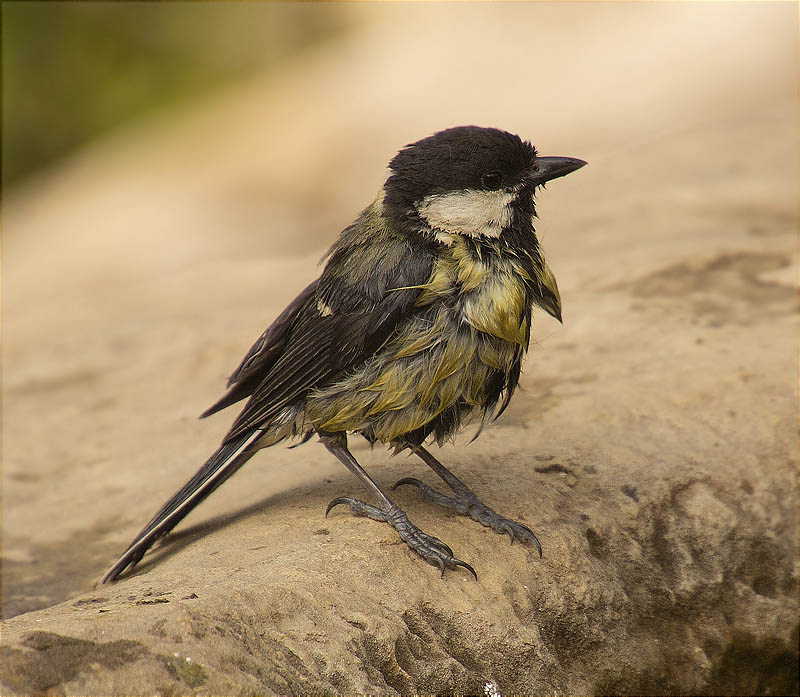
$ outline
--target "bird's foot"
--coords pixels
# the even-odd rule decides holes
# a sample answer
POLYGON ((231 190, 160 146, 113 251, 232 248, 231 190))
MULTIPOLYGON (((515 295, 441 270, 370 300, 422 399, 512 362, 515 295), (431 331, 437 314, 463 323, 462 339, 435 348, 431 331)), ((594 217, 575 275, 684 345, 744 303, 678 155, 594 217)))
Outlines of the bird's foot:
POLYGON ((422 531, 410 521, 404 511, 394 505, 390 506, 385 509, 348 497, 338 497, 330 502, 326 511, 326 517, 332 508, 340 504, 348 504, 353 514, 357 516, 363 516, 392 525, 406 544, 430 564, 439 567, 443 577, 446 568, 455 569, 460 566, 470 571, 477 581, 477 574, 471 565, 454 557, 452 549, 441 540, 422 531))
POLYGON ((512 544, 516 540, 531 544, 535 547, 541 558, 542 550, 540 542, 530 528, 523 524, 500 515, 481 501, 477 497, 464 483, 448 472, 452 476, 452 481, 448 478, 447 483, 453 489, 455 496, 447 496, 417 479, 410 477, 401 479, 393 485, 393 489, 403 485, 412 485, 418 488, 423 498, 462 515, 468 515, 476 521, 500 534, 509 534, 512 544))

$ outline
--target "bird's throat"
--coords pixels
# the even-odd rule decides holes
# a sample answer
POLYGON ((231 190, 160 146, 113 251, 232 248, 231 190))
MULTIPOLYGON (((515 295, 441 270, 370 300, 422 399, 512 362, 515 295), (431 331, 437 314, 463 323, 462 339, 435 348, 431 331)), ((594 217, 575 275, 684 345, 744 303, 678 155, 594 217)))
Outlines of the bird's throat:
POLYGON ((479 237, 498 238, 510 224, 513 218, 513 204, 518 193, 514 191, 488 191, 468 189, 465 190, 427 196, 415 205, 417 212, 424 223, 436 234, 464 235, 470 237, 479 237))

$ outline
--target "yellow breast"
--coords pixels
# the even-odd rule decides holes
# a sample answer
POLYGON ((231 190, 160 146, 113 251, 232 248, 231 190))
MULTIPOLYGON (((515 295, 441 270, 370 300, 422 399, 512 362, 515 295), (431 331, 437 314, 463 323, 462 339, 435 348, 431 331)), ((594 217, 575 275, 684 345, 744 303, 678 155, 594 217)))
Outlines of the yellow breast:
POLYGON ((379 352, 359 370, 328 387, 315 391, 306 402, 305 418, 322 431, 364 431, 381 441, 392 442, 428 424, 446 410, 456 410, 453 424, 464 424, 470 415, 478 414, 498 397, 490 393, 498 372, 508 375, 513 372, 527 346, 528 333, 525 285, 526 273, 513 259, 507 260, 495 254, 491 259, 478 259, 455 239, 437 259, 428 282, 422 285, 417 307, 434 306, 431 312, 422 311, 404 321, 379 352))
POLYGON ((430 280, 425 286, 417 302, 417 306, 425 306, 445 295, 457 293, 458 297, 454 309, 460 316, 460 320, 477 330, 520 345, 527 349, 528 329, 526 318, 526 304, 525 281, 530 278, 522 266, 512 258, 494 257, 490 259, 480 259, 475 257, 455 235, 452 244, 446 248, 448 253, 437 258, 430 280))

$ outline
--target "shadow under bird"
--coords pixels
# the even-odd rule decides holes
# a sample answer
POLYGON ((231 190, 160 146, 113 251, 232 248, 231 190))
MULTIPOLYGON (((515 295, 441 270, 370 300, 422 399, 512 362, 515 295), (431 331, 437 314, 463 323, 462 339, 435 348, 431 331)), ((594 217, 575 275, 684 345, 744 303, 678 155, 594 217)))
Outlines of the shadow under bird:
POLYGON ((417 454, 452 490, 448 496, 413 478, 403 478, 394 485, 415 485, 425 498, 529 544, 541 552, 539 541, 527 526, 494 512, 422 445, 430 438, 440 445, 469 420, 502 413, 513 395, 530 337, 532 307, 538 307, 561 320, 561 303, 556 281, 543 256, 534 229, 536 189, 587 164, 581 159, 539 156, 532 144, 499 129, 470 126, 447 129, 403 148, 390 162, 390 175, 376 199, 346 228, 328 252, 321 276, 302 291, 257 340, 228 381, 229 391, 204 413, 205 417, 244 399, 248 400, 217 450, 197 472, 154 516, 101 580, 108 583, 136 565, 150 547, 261 449, 292 438, 305 442, 314 435, 369 489, 373 503, 344 496, 332 500, 327 509, 346 503, 354 514, 390 524, 414 552, 441 569, 462 567, 478 575, 442 541, 420 530, 360 465, 347 448, 347 433, 417 454))

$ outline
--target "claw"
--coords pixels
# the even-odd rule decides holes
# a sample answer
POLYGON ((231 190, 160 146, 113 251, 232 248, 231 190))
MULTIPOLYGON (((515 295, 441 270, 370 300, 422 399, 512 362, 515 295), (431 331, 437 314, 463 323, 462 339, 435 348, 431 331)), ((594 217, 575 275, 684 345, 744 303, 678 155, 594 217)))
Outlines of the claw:
POLYGON ((472 566, 467 563, 457 559, 453 559, 453 563, 458 566, 464 567, 465 568, 472 573, 476 581, 478 580, 477 574, 472 566))
POLYGON ((430 536, 427 536, 427 541, 431 544, 439 548, 443 551, 447 553, 450 557, 454 556, 452 549, 445 543, 437 538, 434 538, 430 536))
MULTIPOLYGON (((543 555, 542 552, 542 548, 540 543, 538 539, 531 529, 527 526, 521 523, 516 524, 521 528, 530 536, 530 540, 534 545, 536 547, 541 559, 543 555)), ((513 543, 513 537, 512 539, 512 545, 513 543)))
POLYGON ((420 488, 425 486, 423 482, 418 479, 411 477, 407 477, 399 480, 392 486, 392 490, 394 490, 400 486, 407 484, 411 484, 420 488))
POLYGON ((331 510, 336 506, 342 504, 350 504, 352 500, 348 497, 339 497, 332 500, 328 505, 326 509, 325 515, 326 519, 331 510))
POLYGON ((515 538, 513 528, 509 525, 504 523, 503 527, 503 531, 509 534, 510 538, 510 544, 513 545, 515 538))
POLYGON ((524 540, 526 538, 535 546, 539 554, 540 558, 542 558, 543 554, 541 545, 537 537, 529 527, 521 523, 512 521, 512 523, 507 522, 502 525, 502 532, 507 532, 510 536, 512 546, 516 539, 520 539, 524 540), (515 535, 515 526, 517 530, 515 535))

